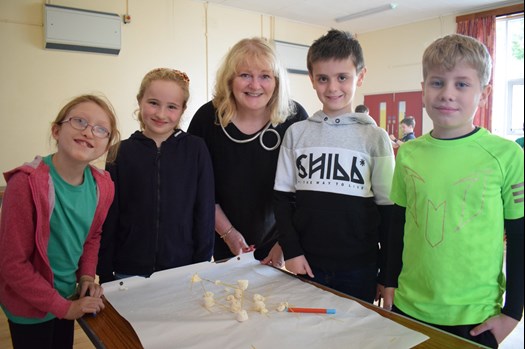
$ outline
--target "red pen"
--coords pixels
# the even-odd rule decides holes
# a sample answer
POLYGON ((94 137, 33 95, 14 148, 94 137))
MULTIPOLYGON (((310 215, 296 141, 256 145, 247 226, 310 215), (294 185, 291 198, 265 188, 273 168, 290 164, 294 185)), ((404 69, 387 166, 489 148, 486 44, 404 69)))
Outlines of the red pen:
POLYGON ((335 309, 317 308, 310 308, 294 307, 290 307, 286 309, 288 312, 301 313, 311 313, 330 314, 335 314, 336 310, 335 309))

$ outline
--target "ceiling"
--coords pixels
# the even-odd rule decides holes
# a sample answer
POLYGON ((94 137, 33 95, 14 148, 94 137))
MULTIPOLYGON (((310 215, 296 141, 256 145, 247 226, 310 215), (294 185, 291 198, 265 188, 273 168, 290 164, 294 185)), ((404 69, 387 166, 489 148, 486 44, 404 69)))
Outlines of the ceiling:
POLYGON ((523 1, 491 0, 233 0, 232 0, 206 0, 207 2, 246 10, 305 23, 344 30, 358 34, 441 17, 441 16, 460 15, 487 10, 499 7, 523 3, 523 1), (390 4, 398 4, 395 9, 386 11, 339 23, 334 19, 346 15, 390 4))

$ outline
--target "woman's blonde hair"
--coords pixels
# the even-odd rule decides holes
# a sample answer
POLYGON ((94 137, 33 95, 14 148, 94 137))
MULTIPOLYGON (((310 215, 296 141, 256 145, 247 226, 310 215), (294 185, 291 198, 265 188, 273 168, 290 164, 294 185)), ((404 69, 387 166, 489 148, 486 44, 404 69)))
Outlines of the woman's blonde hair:
MULTIPOLYGON (((146 90, 150 85, 154 81, 159 80, 170 81, 174 82, 182 89, 184 101, 183 100, 182 113, 186 110, 188 101, 190 96, 189 87, 189 79, 186 73, 178 70, 167 68, 157 68, 150 71, 146 74, 142 80, 138 93, 136 97, 139 105, 144 95, 146 90)), ((141 113, 140 108, 136 111, 138 120, 140 124, 140 131, 144 130, 145 126, 141 113)))
POLYGON ((217 72, 215 88, 213 100, 213 104, 217 110, 218 120, 224 127, 230 122, 236 113, 236 103, 232 88, 233 81, 242 66, 256 66, 270 69, 275 76, 276 84, 274 92, 267 105, 270 112, 270 121, 274 126, 283 122, 296 111, 295 104, 290 97, 290 89, 286 69, 281 65, 273 48, 266 39, 255 37, 241 40, 234 45, 227 54, 217 72))
POLYGON ((117 127, 117 121, 116 114, 112 105, 108 99, 104 97, 91 94, 86 94, 75 97, 64 106, 62 107, 52 124, 52 127, 62 127, 62 123, 73 108, 82 103, 91 102, 99 106, 108 116, 110 124, 110 134, 107 147, 108 153, 106 159, 107 162, 113 162, 118 151, 118 145, 120 141, 120 133, 117 127))

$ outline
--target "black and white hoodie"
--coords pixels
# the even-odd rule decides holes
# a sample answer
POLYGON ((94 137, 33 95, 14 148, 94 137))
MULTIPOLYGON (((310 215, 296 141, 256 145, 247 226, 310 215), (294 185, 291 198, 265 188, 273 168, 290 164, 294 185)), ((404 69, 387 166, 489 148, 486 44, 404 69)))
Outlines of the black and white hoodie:
POLYGON ((335 117, 330 117, 319 111, 308 119, 294 124, 287 130, 280 151, 275 181, 275 207, 277 223, 280 234, 279 240, 286 260, 304 254, 310 266, 333 271, 345 271, 377 262, 380 266, 378 254, 380 244, 386 228, 385 212, 389 212, 392 203, 389 198, 394 167, 394 154, 387 132, 378 126, 369 115, 362 113, 350 113, 335 117))

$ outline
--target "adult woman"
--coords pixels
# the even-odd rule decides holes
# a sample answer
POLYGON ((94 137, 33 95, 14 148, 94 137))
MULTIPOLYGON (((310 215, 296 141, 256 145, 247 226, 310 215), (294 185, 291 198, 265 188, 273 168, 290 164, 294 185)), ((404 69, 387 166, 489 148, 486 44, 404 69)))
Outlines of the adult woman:
POLYGON ((218 71, 213 100, 206 103, 195 114, 187 132, 203 137, 209 149, 212 158, 216 187, 216 203, 215 220, 216 239, 214 253, 215 261, 249 251, 254 247, 259 249, 255 254, 263 263, 281 266, 283 262, 282 250, 276 241, 277 237, 272 202, 275 171, 281 140, 287 128, 293 123, 307 118, 307 114, 302 106, 290 99, 286 71, 279 63, 275 52, 268 42, 260 38, 242 39, 230 49, 218 71), (267 249, 261 246, 271 248, 269 254, 267 249))

